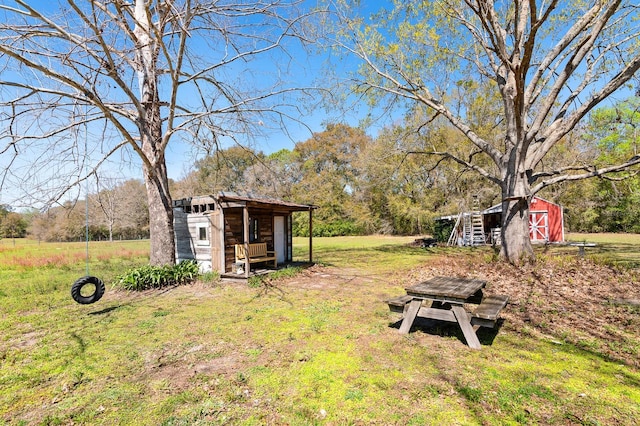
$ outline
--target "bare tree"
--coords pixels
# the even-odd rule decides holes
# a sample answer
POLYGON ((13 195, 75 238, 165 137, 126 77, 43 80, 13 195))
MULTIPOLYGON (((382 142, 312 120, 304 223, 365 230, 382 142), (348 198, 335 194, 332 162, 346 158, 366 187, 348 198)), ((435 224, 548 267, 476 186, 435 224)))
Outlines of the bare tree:
POLYGON ((499 186, 502 196, 502 257, 514 263, 534 258, 529 238, 528 219, 529 203, 533 195, 549 185, 621 171, 640 163, 640 156, 636 155, 618 163, 599 167, 577 161, 551 169, 545 168, 543 161, 549 152, 583 120, 596 106, 605 104, 609 97, 626 89, 640 68, 640 6, 633 0, 590 0, 582 2, 527 0, 496 1, 488 0, 412 0, 394 2, 393 6, 370 17, 352 8, 353 3, 338 0, 335 5, 338 21, 335 43, 360 61, 362 66, 350 82, 356 93, 378 101, 378 107, 393 107, 394 102, 403 101, 402 106, 427 107, 431 116, 419 125, 418 131, 437 117, 443 117, 467 137, 475 150, 466 157, 458 156, 444 144, 433 143, 424 153, 457 162, 499 186), (477 131, 467 109, 457 108, 456 99, 465 95, 466 82, 485 85, 497 94, 502 103, 502 114, 495 119, 493 131, 488 134, 477 131), (487 158, 495 165, 495 171, 481 165, 487 158))
POLYGON ((91 176, 100 166, 110 162, 120 164, 130 156, 141 163, 149 210, 152 264, 174 263, 173 213, 165 158, 169 145, 178 140, 205 141, 214 148, 227 139, 245 143, 251 137, 300 116, 292 95, 301 93, 301 87, 292 76, 296 58, 287 48, 299 49, 305 42, 305 22, 312 14, 303 10, 301 0, 242 1, 218 0, 61 0, 58 4, 40 3, 36 7, 23 0, 0 3, 0 190, 25 184, 23 195, 48 197, 49 201, 60 199, 70 188, 91 176), (278 69, 271 74, 268 69, 277 59, 278 69))
MULTIPOLYGON (((113 233, 119 210, 119 201, 115 190, 116 184, 104 179, 99 179, 98 187, 95 196, 89 196, 88 199, 90 210, 99 210, 100 214, 99 218, 99 222, 103 223, 107 228, 109 241, 113 241, 113 233)), ((96 218, 94 215, 93 218, 94 223, 96 222, 96 218)))
POLYGON ((89 197, 89 201, 91 221, 94 225, 104 225, 108 232, 109 241, 113 241, 114 231, 121 235, 124 230, 136 230, 139 235, 144 231, 145 225, 148 220, 148 215, 142 210, 149 211, 145 201, 144 188, 141 181, 131 180, 124 182, 107 178, 99 178, 97 182, 96 194, 89 197))

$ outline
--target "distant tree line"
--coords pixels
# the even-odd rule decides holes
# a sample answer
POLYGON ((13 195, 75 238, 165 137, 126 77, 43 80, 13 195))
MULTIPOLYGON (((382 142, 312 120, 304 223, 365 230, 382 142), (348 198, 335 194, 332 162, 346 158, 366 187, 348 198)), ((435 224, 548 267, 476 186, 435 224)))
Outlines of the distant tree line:
MULTIPOLYGON (((445 142, 460 154, 475 155, 467 141, 445 123, 436 120, 420 132, 411 131, 415 123, 423 119, 421 111, 413 111, 397 124, 383 130, 374 138, 361 129, 342 124, 331 124, 305 141, 300 142, 291 150, 285 149, 269 154, 239 146, 219 150, 196 162, 193 171, 177 182, 171 182, 173 199, 226 191, 260 194, 319 206, 314 215, 314 236, 381 234, 434 234, 435 217, 471 210, 476 196, 482 209, 500 203, 500 195, 494 187, 459 165, 421 154, 429 144, 445 142)), ((8 206, 0 206, 0 238, 18 238, 26 236, 45 241, 77 241, 85 239, 87 228, 91 240, 135 239, 149 237, 149 226, 144 185, 142 181, 109 182, 103 179, 88 199, 88 214, 85 200, 70 201, 42 212, 16 213, 8 206)), ((637 168, 613 176, 569 182, 553 186, 539 195, 565 207, 565 229, 578 232, 640 232, 640 178, 637 168)), ((610 160, 639 154, 637 125, 640 121, 638 97, 592 113, 587 124, 561 143, 549 157, 549 162, 566 163, 568 158, 578 162, 607 164, 610 160)), ((480 95, 466 108, 477 108, 478 128, 485 126, 490 131, 489 116, 490 100, 480 101, 480 95)), ((294 232, 300 236, 307 236, 306 214, 294 220, 294 232)))
POLYGON ((106 240, 118 240, 148 238, 149 234, 148 215, 144 185, 141 180, 130 180, 123 182, 105 185, 103 181, 100 187, 86 199, 65 201, 62 205, 52 207, 43 211, 35 210, 21 213, 11 212, 8 206, 0 209, 0 237, 6 238, 13 237, 19 238, 28 236, 39 241, 81 241, 88 237, 91 241, 106 240))
MULTIPOLYGON (((174 186, 174 198, 226 190, 257 193, 320 206, 314 217, 314 235, 319 236, 382 234, 434 234, 435 217, 472 210, 474 197, 478 199, 481 209, 500 203, 501 195, 495 187, 457 163, 424 154, 431 146, 444 143, 459 156, 473 157, 479 154, 468 141, 444 121, 436 119, 416 133, 416 123, 424 122, 424 111, 414 110, 395 125, 384 129, 374 138, 361 129, 341 124, 331 124, 305 141, 297 143, 293 150, 282 150, 269 155, 237 146, 219 151, 199 161, 193 171, 174 186)), ((585 232, 640 232, 640 178, 638 166, 627 171, 597 178, 567 182, 549 187, 537 195, 563 205, 565 209, 565 226, 568 231, 585 232)), ((560 165, 608 164, 615 160, 638 155, 638 131, 640 102, 637 96, 611 107, 595 110, 586 124, 561 141, 550 153, 542 171, 555 169, 560 165)), ((490 133, 499 117, 495 99, 483 95, 482 89, 477 87, 477 95, 466 101, 461 99, 461 107, 468 109, 476 119, 475 130, 479 134, 490 133)), ((307 231, 302 216, 297 231, 301 236, 307 231)), ((492 166, 488 160, 483 166, 488 169, 492 166)))

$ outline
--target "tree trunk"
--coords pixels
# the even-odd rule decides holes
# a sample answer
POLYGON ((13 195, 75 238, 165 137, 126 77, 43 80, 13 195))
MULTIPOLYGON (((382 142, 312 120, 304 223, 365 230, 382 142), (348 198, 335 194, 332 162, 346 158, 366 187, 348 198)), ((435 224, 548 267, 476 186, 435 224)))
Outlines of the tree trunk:
POLYGON ((166 171, 166 167, 163 159, 161 164, 157 164, 154 170, 147 170, 145 166, 145 182, 147 194, 149 212, 150 252, 150 263, 153 265, 171 265, 175 264, 175 240, 173 224, 173 214, 171 198, 168 191, 168 181, 166 171))
POLYGON ((501 231, 502 235, 501 258, 513 264, 520 264, 533 261, 534 255, 529 233, 529 200, 526 198, 502 201, 502 227, 501 231))
POLYGON ((149 163, 143 166, 149 211, 150 241, 150 264, 155 265, 175 264, 175 237, 174 233, 172 201, 169 190, 169 183, 164 152, 160 147, 162 139, 162 131, 160 111, 155 83, 144 86, 151 89, 152 100, 145 102, 145 118, 142 122, 140 128, 142 143, 142 150, 149 163))
POLYGON ((522 264, 535 261, 535 258, 529 232, 529 216, 530 190, 525 173, 513 172, 511 179, 505 179, 506 184, 502 187, 502 216, 501 239, 502 242, 500 256, 502 259, 514 264, 522 264))
POLYGON ((142 114, 139 121, 139 128, 142 152, 148 163, 143 161, 143 169, 148 202, 150 234, 150 264, 155 265, 175 265, 175 239, 173 221, 172 201, 170 196, 166 163, 162 141, 162 118, 160 112, 160 100, 158 86, 158 47, 151 36, 152 32, 149 27, 150 22, 144 0, 136 0, 135 9, 136 25, 134 31, 138 39, 139 45, 137 50, 138 62, 138 73, 142 114))

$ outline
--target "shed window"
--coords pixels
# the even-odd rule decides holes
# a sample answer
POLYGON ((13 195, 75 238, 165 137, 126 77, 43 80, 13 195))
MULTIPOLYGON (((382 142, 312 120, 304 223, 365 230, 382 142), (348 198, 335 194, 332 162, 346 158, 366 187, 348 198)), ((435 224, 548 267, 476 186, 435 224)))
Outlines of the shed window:
POLYGON ((203 225, 201 225, 197 227, 197 240, 198 244, 208 244, 208 239, 207 226, 203 225))
POLYGON ((250 218, 249 221, 249 242, 251 243, 260 241, 259 240, 259 228, 258 219, 256 218, 250 218))

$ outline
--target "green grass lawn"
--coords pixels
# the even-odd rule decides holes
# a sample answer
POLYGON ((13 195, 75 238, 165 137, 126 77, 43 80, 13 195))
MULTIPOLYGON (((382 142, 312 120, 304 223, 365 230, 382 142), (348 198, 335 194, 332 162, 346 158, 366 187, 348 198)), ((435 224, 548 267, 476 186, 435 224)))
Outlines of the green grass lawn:
MULTIPOLYGON (((479 250, 439 248, 427 250, 407 245, 413 238, 387 237, 314 238, 314 260, 319 264, 292 277, 253 288, 238 282, 197 283, 181 287, 135 293, 114 290, 109 284, 114 277, 132 266, 148 263, 148 242, 90 243, 89 271, 107 282, 107 293, 94 305, 77 305, 70 297, 71 283, 86 273, 85 244, 53 244, 0 240, 0 424, 15 425, 203 425, 232 424, 255 425, 344 425, 352 424, 407 425, 444 424, 636 425, 640 423, 640 372, 637 367, 602 354, 598 341, 577 345, 533 326, 515 327, 507 321, 499 331, 481 333, 482 351, 469 350, 456 332, 445 328, 435 333, 419 330, 400 336, 392 325, 398 318, 389 312, 383 299, 398 294, 422 272, 453 262, 464 262, 472 270, 480 262, 492 262, 491 248, 479 250)), ((638 240, 600 241, 588 236, 602 248, 611 247, 606 256, 618 259, 615 247, 628 247, 640 252, 638 240)), ((306 260, 307 239, 295 240, 294 254, 306 260)), ((541 256, 575 256, 575 246, 566 254, 549 252, 550 248, 538 247, 541 256)))
POLYGON ((601 262, 634 268, 640 268, 640 234, 568 234, 567 241, 594 243, 597 246, 585 248, 586 254, 601 262))

